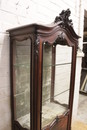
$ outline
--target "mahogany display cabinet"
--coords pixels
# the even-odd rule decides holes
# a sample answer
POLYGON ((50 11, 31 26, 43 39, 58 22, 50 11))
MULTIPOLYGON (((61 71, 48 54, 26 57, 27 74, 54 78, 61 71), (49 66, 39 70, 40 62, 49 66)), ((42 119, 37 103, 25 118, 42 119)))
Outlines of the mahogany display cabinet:
POLYGON ((75 32, 73 28, 72 22, 73 21, 69 19, 70 13, 71 13, 69 9, 65 10, 64 10, 55 18, 54 22, 49 25, 46 25, 32 24, 16 28, 7 30, 9 32, 10 38, 10 67, 11 93, 11 97, 12 119, 12 130, 71 130, 71 125, 72 111, 74 91, 75 73, 76 60, 76 56, 78 45, 78 41, 79 37, 75 32))

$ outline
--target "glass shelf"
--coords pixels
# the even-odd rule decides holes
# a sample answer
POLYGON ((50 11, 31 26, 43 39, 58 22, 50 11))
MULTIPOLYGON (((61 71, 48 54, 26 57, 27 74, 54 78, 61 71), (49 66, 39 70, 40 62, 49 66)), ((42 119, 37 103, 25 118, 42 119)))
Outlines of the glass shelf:
POLYGON ((29 63, 23 64, 19 64, 21 63, 17 64, 14 64, 15 67, 30 67, 30 64, 29 63))
POLYGON ((55 64, 43 65, 43 67, 50 67, 57 66, 61 66, 71 64, 71 62, 67 63, 55 64))
MULTIPOLYGON (((69 89, 62 91, 62 92, 55 95, 53 96, 55 97, 50 97, 53 98, 58 97, 60 95, 70 90, 71 89, 69 89)), ((49 98, 45 100, 41 103, 51 100, 49 99, 51 98, 49 98)))

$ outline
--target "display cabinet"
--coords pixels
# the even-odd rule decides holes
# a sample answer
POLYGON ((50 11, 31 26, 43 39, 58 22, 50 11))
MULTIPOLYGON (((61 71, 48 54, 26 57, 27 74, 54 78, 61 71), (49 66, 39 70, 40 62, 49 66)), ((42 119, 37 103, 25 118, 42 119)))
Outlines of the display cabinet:
POLYGON ((55 19, 53 23, 49 25, 46 25, 32 24, 16 28, 8 30, 10 37, 10 66, 11 96, 12 119, 12 129, 15 130, 67 130, 71 130, 71 122, 72 112, 73 100, 74 90, 75 74, 76 58, 76 54, 78 46, 78 40, 79 36, 75 33, 72 25, 72 21, 69 18, 70 14, 70 10, 68 8, 65 12, 64 9, 55 19))

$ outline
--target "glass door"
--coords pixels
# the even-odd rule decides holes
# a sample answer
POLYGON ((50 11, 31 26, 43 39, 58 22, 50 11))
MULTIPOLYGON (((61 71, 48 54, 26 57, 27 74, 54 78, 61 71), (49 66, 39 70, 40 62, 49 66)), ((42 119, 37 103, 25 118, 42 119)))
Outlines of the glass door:
POLYGON ((67 46, 55 45, 57 46, 51 45, 44 43, 43 46, 43 70, 42 87, 42 121, 42 128, 43 128, 48 125, 50 125, 57 116, 61 116, 62 115, 67 111, 68 111, 69 100, 69 96, 71 72, 72 53, 72 48, 67 46))

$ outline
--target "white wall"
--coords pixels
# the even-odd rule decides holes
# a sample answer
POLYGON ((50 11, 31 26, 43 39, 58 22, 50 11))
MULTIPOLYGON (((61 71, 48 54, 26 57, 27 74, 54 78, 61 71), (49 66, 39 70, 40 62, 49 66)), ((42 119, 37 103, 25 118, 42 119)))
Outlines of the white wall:
POLYGON ((79 24, 78 29, 78 35, 82 37, 79 39, 79 48, 80 48, 77 53, 77 57, 76 70, 75 85, 74 97, 73 112, 73 121, 76 120, 78 109, 79 94, 80 83, 81 71, 82 58, 84 55, 82 51, 83 45, 83 37, 84 23, 84 10, 86 7, 87 0, 79 0, 81 1, 76 0, 78 1, 77 7, 78 5, 77 9, 78 7, 78 13, 79 19, 78 26, 79 24))
POLYGON ((79 33, 79 7, 78 7, 80 3, 79 2, 78 4, 79 0, 71 0, 73 1, 67 0, 59 0, 61 1, 55 0, 0 0, 0 130, 11 130, 11 119, 10 100, 10 90, 9 67, 9 37, 7 33, 6 32, 7 29, 18 26, 26 24, 38 22, 43 24, 44 23, 50 23, 54 21, 55 17, 56 16, 64 9, 70 8, 71 12, 72 12, 71 17, 71 18, 73 21, 74 25, 73 25, 76 32, 77 33, 79 33))

